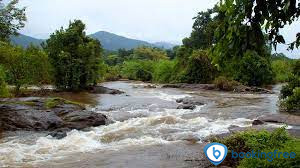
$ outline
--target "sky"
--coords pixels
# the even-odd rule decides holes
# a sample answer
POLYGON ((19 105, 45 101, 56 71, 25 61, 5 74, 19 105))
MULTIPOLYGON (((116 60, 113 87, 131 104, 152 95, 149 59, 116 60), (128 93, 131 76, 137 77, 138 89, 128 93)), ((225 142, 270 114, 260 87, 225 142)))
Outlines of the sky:
MULTIPOLYGON (((143 40, 151 42, 158 42, 162 41, 169 42, 176 44, 180 44, 183 38, 188 37, 192 31, 193 19, 199 12, 213 7, 219 0, 20 0, 20 5, 27 8, 26 12, 28 20, 25 27, 21 31, 21 33, 38 38, 48 38, 50 34, 62 26, 67 27, 70 20, 79 19, 83 21, 86 25, 88 34, 94 33, 98 31, 106 31, 131 38, 143 40)), ((296 32, 300 32, 300 22, 295 23, 282 31, 288 41, 293 41, 296 32)), ((287 52, 284 46, 280 46, 278 52, 283 52, 294 58, 300 58, 299 50, 292 53, 287 52)))

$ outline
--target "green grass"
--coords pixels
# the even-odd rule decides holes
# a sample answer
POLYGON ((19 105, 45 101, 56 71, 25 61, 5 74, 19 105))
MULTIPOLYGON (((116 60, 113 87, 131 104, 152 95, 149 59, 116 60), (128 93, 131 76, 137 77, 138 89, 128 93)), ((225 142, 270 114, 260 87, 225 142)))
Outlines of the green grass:
POLYGON ((84 108, 84 105, 80 103, 72 101, 67 100, 62 98, 54 97, 56 98, 48 98, 45 103, 44 106, 49 109, 54 108, 60 105, 65 104, 70 104, 78 106, 82 108, 84 108))
POLYGON ((227 166, 236 167, 246 168, 251 167, 260 167, 262 168, 267 167, 274 168, 279 167, 277 168, 286 167, 296 167, 300 165, 300 140, 289 135, 285 128, 285 127, 274 130, 273 132, 269 132, 265 130, 260 131, 254 130, 249 130, 237 133, 223 139, 211 139, 211 141, 221 143, 227 146, 228 150, 228 154, 226 159, 222 164, 227 166), (252 150, 256 151, 260 150, 262 152, 272 152, 276 149, 282 152, 296 152, 296 159, 291 159, 275 158, 271 163, 266 159, 244 158, 246 159, 232 159, 231 155, 232 150, 237 153, 244 152, 244 153, 251 152, 252 150))

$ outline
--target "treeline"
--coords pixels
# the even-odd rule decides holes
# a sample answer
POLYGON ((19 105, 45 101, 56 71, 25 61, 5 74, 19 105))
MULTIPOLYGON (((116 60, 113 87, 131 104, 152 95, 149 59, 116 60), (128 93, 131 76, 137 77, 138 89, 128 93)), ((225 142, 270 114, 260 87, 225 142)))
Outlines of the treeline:
MULTIPOLYGON (((121 78, 161 83, 215 83, 220 89, 231 90, 233 85, 242 84, 252 86, 261 86, 278 82, 289 82, 288 88, 282 95, 284 107, 295 106, 299 109, 299 68, 295 68, 299 63, 280 54, 271 54, 272 48, 276 47, 278 43, 285 43, 284 38, 279 33, 279 29, 288 23, 293 22, 298 16, 293 3, 277 17, 276 12, 286 4, 271 5, 267 0, 261 2, 273 16, 269 18, 260 5, 253 10, 255 3, 251 1, 239 1, 235 3, 229 0, 220 3, 213 8, 199 13, 195 18, 191 35, 183 40, 183 45, 167 50, 142 46, 131 50, 120 49, 116 52, 104 51, 99 41, 86 36, 84 23, 79 20, 72 21, 66 29, 62 28, 53 33, 41 48, 31 46, 25 49, 10 45, 10 36, 16 34, 19 29, 23 27, 26 20, 25 9, 17 9, 18 0, 14 0, 6 5, 0 4, 0 42, 0 95, 5 96, 9 95, 6 84, 15 85, 15 94, 18 95, 22 86, 35 85, 54 84, 58 89, 72 91, 83 90, 102 81, 109 80, 117 80, 121 78), (279 24, 278 20, 285 20, 279 24), (292 106, 290 102, 296 102, 292 106)), ((299 46, 300 36, 297 36, 297 40, 290 44, 290 49, 299 46)))

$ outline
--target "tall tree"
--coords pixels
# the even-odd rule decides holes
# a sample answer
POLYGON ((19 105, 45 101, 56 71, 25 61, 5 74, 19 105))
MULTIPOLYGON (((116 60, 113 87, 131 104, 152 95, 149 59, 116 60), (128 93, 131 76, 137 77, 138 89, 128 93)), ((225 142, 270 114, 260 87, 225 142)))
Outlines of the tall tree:
POLYGON ((89 85, 96 84, 99 77, 99 68, 101 61, 100 61, 103 51, 100 42, 91 38, 87 36, 84 30, 86 25, 79 20, 74 20, 76 21, 70 23, 67 29, 62 28, 51 35, 44 46, 44 47, 48 54, 49 58, 54 70, 54 81, 57 87, 57 88, 65 90, 76 90, 85 89, 89 85))
POLYGON ((8 3, 9 4, 4 4, 2 1, 4 0, 0 0, 0 40, 4 41, 8 41, 10 36, 13 35, 17 35, 18 33, 16 32, 25 26, 26 17, 25 12, 25 8, 18 8, 17 5, 19 1, 20 0, 13 0, 8 3))
POLYGON ((191 34, 189 38, 187 38, 183 39, 183 42, 184 46, 195 49, 205 49, 209 48, 215 43, 214 32, 218 25, 218 15, 214 15, 216 14, 218 10, 217 6, 216 6, 212 9, 207 9, 209 10, 203 12, 199 12, 197 16, 192 19, 196 19, 193 25, 193 29, 191 34))

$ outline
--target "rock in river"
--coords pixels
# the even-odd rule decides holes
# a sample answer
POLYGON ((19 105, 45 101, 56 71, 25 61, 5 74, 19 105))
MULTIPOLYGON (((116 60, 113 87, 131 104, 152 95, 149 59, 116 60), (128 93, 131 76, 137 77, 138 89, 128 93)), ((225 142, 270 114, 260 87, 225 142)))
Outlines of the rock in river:
POLYGON ((79 104, 68 101, 63 99, 56 98, 19 98, 17 99, 10 99, 0 100, 0 124, 3 131, 15 131, 19 130, 34 131, 52 131, 53 135, 57 135, 57 137, 65 136, 65 132, 74 129, 81 130, 90 127, 98 126, 107 124, 109 121, 105 115, 91 111, 87 110, 79 104), (58 130, 64 130, 62 131, 56 131, 58 130))

